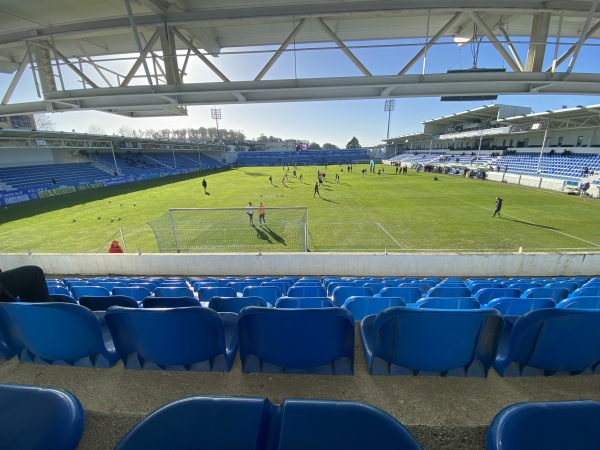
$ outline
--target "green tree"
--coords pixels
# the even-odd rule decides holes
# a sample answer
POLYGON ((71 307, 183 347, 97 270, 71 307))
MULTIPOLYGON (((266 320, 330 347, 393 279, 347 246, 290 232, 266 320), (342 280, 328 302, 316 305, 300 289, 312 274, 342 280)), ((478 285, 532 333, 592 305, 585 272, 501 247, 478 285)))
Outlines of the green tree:
POLYGON ((320 150, 321 148, 321 147, 318 143, 312 142, 308 145, 307 149, 310 150, 320 150))
POLYGON ((325 150, 332 150, 339 149, 339 147, 334 144, 330 143, 324 143, 322 147, 325 150))
POLYGON ((357 138, 353 136, 353 138, 347 143, 346 148, 346 149, 350 149, 361 148, 361 146, 357 138))

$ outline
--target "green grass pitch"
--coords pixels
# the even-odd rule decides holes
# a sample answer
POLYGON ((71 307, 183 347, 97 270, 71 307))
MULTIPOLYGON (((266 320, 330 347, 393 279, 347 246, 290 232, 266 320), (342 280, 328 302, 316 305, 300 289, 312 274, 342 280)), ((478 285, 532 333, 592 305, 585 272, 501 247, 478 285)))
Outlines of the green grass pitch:
MULTIPOLYGON (((9 206, 0 212, 0 252, 83 253, 106 252, 111 240, 124 235, 128 252, 158 252, 157 242, 148 222, 166 213, 169 208, 245 207, 250 200, 256 206, 262 200, 266 206, 308 206, 309 251, 318 252, 516 252, 521 246, 524 252, 600 251, 600 200, 488 181, 473 180, 451 175, 438 175, 439 181, 434 181, 434 174, 411 171, 406 175, 395 175, 392 167, 386 166, 384 177, 369 173, 362 177, 361 170, 369 166, 356 165, 351 173, 334 164, 326 168, 322 166, 299 167, 297 171, 304 181, 292 177, 292 166, 286 188, 280 183, 285 170, 281 167, 250 167, 166 178, 87 191, 9 206), (312 196, 318 170, 325 170, 327 180, 321 190, 321 198, 312 196), (502 218, 491 218, 496 196, 504 198, 502 218), (208 193, 204 193, 201 184, 203 177, 208 181, 208 193), (336 171, 340 176, 340 184, 333 182, 336 171)), ((279 229, 271 235, 257 232, 244 238, 250 240, 255 239, 263 252, 280 251, 275 236, 281 236, 279 229)), ((239 218, 243 225, 247 226, 247 218, 239 218)), ((224 233, 217 227, 214 233, 224 233)), ((254 220, 258 223, 256 210, 254 220)))

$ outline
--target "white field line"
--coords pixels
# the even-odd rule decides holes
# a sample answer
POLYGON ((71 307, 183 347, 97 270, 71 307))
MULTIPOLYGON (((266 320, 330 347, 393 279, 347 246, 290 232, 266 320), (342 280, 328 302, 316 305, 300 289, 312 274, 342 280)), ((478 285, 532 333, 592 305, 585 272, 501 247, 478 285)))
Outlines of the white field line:
POLYGON ((394 241, 399 248, 404 249, 404 247, 388 232, 380 223, 376 223, 384 232, 385 233, 394 241))

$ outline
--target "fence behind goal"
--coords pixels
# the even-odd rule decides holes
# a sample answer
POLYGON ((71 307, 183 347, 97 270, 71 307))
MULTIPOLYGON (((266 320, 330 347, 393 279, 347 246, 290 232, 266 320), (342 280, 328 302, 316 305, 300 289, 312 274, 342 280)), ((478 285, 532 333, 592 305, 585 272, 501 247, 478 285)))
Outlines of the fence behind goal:
POLYGON ((148 223, 154 232, 160 253, 216 253, 239 252, 305 252, 308 248, 308 214, 307 207, 266 207, 260 208, 254 205, 252 219, 247 208, 174 208, 148 223), (264 210, 264 224, 259 215, 259 209, 264 210))

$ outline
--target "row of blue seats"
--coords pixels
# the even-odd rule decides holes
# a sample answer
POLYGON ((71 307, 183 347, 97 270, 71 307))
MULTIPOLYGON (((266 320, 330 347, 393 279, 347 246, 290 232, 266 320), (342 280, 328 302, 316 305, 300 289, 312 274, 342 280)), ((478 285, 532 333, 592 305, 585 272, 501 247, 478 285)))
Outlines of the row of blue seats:
MULTIPOLYGON (((243 372, 340 374, 354 374, 354 347, 355 337, 354 316, 343 308, 284 309, 245 306, 238 314, 215 312, 209 308, 193 307, 150 309, 111 307, 103 314, 104 326, 93 312, 79 305, 63 303, 0 303, 0 351, 7 360, 15 355, 25 362, 78 366, 111 367, 120 358, 128 369, 147 369, 210 371, 230 371, 239 348, 243 372)), ((360 337, 369 373, 379 375, 487 376, 491 366, 502 376, 600 374, 600 311, 551 308, 534 310, 514 318, 514 322, 504 320, 497 309, 439 310, 395 306, 365 317, 360 324, 360 337)))
MULTIPOLYGON (((301 449, 325 450, 338 449, 352 450, 401 448, 407 450, 422 450, 421 444, 398 420, 381 410, 367 404, 353 401, 286 399, 279 405, 261 397, 228 397, 192 396, 173 401, 155 410, 132 427, 116 446, 115 450, 161 449, 170 448, 229 448, 290 450, 301 449)), ((554 402, 521 403, 508 406, 495 415, 486 433, 485 450, 521 449, 536 450, 562 450, 567 449, 590 450, 600 448, 600 404, 589 399, 554 402)), ((50 448, 58 450, 73 450, 77 447, 83 435, 86 419, 84 409, 79 399, 70 392, 55 388, 13 384, 0 384, 0 448, 50 448)))

